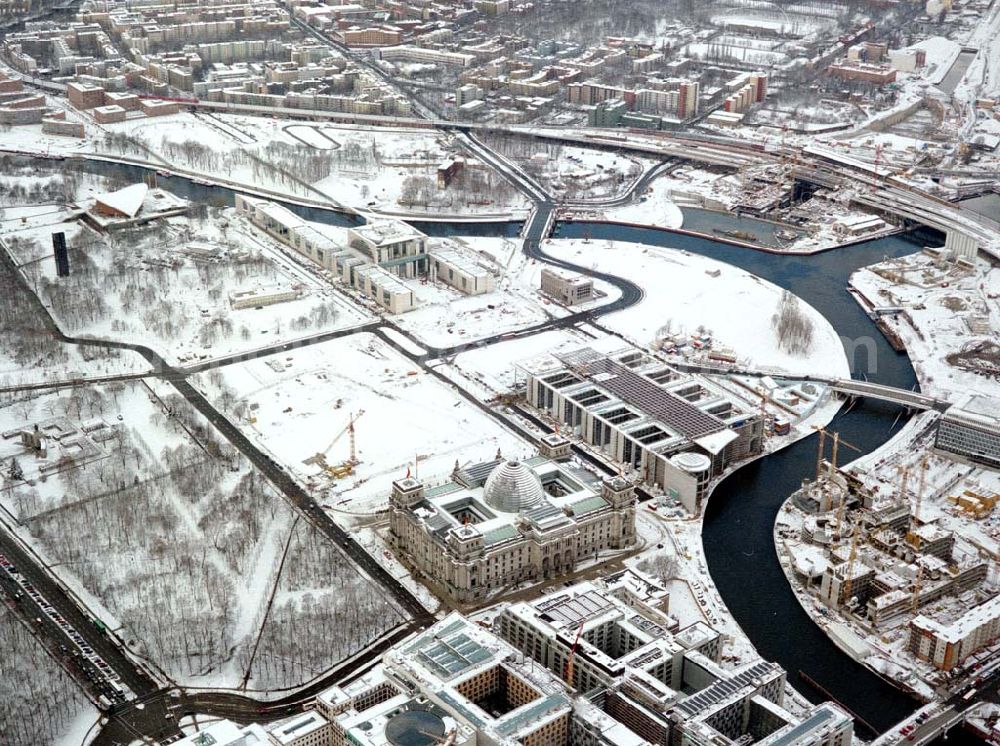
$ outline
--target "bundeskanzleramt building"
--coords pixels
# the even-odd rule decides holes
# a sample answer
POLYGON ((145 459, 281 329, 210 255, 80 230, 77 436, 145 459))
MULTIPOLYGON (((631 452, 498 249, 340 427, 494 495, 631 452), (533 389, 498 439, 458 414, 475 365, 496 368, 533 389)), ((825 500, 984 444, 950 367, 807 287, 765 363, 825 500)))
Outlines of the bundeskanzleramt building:
POLYGON ((634 544, 636 500, 632 484, 619 476, 599 481, 588 472, 567 467, 541 456, 524 461, 502 459, 457 469, 448 483, 429 489, 416 479, 410 477, 392 483, 389 541, 392 548, 434 583, 443 594, 461 603, 485 598, 513 584, 540 580, 573 571, 580 561, 597 556, 602 551, 623 549, 634 544))
POLYGON ((235 209, 269 234, 322 267, 338 275, 344 282, 393 314, 405 313, 416 307, 416 300, 411 289, 403 280, 431 274, 468 296, 491 292, 494 288, 493 276, 480 265, 443 241, 437 241, 434 252, 429 252, 426 235, 400 221, 379 220, 349 229, 347 233, 347 245, 341 245, 283 206, 263 199, 237 194, 235 209))
POLYGON ((707 379, 682 373, 636 349, 604 354, 585 348, 564 355, 548 356, 518 365, 526 375, 526 396, 529 404, 562 424, 563 435, 572 433, 639 476, 641 481, 678 499, 692 513, 698 513, 710 480, 735 461, 759 454, 763 446, 764 421, 758 410, 707 379))

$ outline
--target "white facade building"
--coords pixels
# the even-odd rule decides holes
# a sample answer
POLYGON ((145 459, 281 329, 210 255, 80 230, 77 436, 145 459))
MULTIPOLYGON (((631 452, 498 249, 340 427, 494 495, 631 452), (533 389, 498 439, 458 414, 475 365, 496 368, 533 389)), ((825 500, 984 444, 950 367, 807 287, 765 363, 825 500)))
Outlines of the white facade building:
POLYGON ((760 453, 763 446, 763 419, 758 410, 704 377, 685 374, 635 349, 604 354, 585 348, 561 356, 547 355, 518 365, 526 375, 526 397, 529 404, 561 424, 563 435, 573 434, 637 475, 641 481, 678 499, 690 513, 698 513, 711 478, 721 473, 730 463, 760 453))
POLYGON ((941 623, 923 615, 914 618, 910 624, 908 649, 919 659, 931 662, 936 667, 943 670, 949 670, 962 664, 967 658, 1000 638, 1000 595, 967 611, 960 617, 948 623, 941 623))

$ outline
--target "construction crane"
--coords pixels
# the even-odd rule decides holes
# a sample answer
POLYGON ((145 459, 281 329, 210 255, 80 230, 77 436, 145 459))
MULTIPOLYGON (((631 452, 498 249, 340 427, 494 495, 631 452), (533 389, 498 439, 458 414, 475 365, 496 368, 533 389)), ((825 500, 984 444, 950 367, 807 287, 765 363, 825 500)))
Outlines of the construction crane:
POLYGON ((564 679, 567 686, 573 688, 574 662, 575 653, 577 649, 582 633, 584 626, 584 622, 581 622, 576 634, 573 644, 570 650, 565 669, 565 674, 564 679))
POLYGON ((902 465, 897 467, 900 477, 899 500, 902 501, 906 500, 908 480, 910 470, 908 466, 902 465))
POLYGON ((909 531, 906 538, 908 543, 916 549, 919 549, 920 543, 920 536, 915 532, 920 519, 920 513, 923 494, 925 486, 929 458, 926 455, 921 462, 914 509, 910 519, 909 531))
POLYGON ((813 425, 813 429, 819 432, 820 435, 816 469, 817 479, 821 476, 823 459, 825 455, 825 436, 830 435, 833 441, 831 456, 831 464, 834 470, 837 468, 838 451, 841 444, 859 453, 864 453, 861 449, 847 441, 840 438, 839 433, 831 433, 821 426, 817 425, 813 425))
POLYGON ((346 426, 336 434, 325 449, 315 454, 304 461, 305 464, 316 464, 336 478, 340 478, 351 474, 358 463, 356 445, 355 423, 364 414, 364 410, 359 410, 356 415, 351 415, 346 426), (349 459, 335 466, 330 466, 327 462, 327 457, 332 448, 336 445, 345 434, 350 434, 350 450, 349 459))
POLYGON ((860 516, 855 519, 852 534, 852 538, 847 565, 847 576, 843 588, 843 596, 845 604, 850 600, 853 583, 853 577, 854 567, 857 557, 857 550, 860 537, 860 516))
POLYGON ((919 562, 919 557, 917 562, 918 566, 917 575, 915 579, 913 593, 911 599, 911 613, 916 614, 919 608, 920 594, 923 572, 923 565, 919 562))

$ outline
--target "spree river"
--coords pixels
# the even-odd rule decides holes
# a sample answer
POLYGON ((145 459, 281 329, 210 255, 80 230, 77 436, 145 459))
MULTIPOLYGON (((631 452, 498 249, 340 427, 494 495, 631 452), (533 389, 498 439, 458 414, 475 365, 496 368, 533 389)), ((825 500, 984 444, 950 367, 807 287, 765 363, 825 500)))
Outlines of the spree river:
MULTIPOLYGON (((802 671, 877 729, 886 729, 915 709, 915 701, 859 665, 838 648, 800 607, 778 562, 771 533, 779 507, 815 469, 816 434, 743 468, 720 483, 707 503, 703 539, 709 570, 725 604, 763 657, 780 663, 797 689, 817 702, 827 699, 801 678, 802 671)), ((916 387, 915 375, 905 354, 895 353, 846 289, 850 274, 861 266, 919 251, 922 243, 905 235, 884 238, 810 256, 777 255, 667 231, 598 223, 558 223, 555 236, 626 241, 684 250, 732 264, 793 292, 821 312, 845 341, 853 376, 901 388, 916 387)), ((866 453, 885 443, 905 423, 905 413, 893 405, 862 400, 836 416, 828 428, 866 453)), ((517 236, 521 223, 457 224, 412 221, 413 225, 432 235, 517 236)), ((233 205, 235 193, 228 188, 202 185, 180 177, 163 177, 158 185, 196 202, 233 205)), ((726 215, 699 210, 684 210, 690 224, 711 225, 722 230, 747 226, 726 215)), ((358 218, 331 211, 287 205, 306 219, 337 225, 358 224, 358 218)), ((147 169, 86 161, 83 170, 140 181, 147 169)), ((952 744, 976 741, 957 729, 949 739, 952 744)), ((772 308, 746 308, 747 313, 772 313, 772 308)), ((52 163, 24 159, 50 169, 52 163)), ((656 292, 671 292, 668 286, 656 292)))
MULTIPOLYGON (((772 532, 775 517, 783 501, 815 470, 816 434, 737 471, 718 486, 707 503, 703 539, 709 570, 726 605, 764 658, 780 662, 799 691, 819 701, 825 698, 800 679, 801 670, 875 727, 883 729, 898 721, 914 708, 914 701, 862 667, 837 648, 802 609, 789 586, 775 553, 772 532)), ((590 235, 593 239, 610 238, 681 249, 730 263, 792 291, 820 311, 856 353, 850 361, 853 375, 896 387, 911 388, 917 383, 906 355, 894 352, 845 288, 853 270, 881 260, 885 256, 895 257, 918 251, 921 245, 906 237, 891 237, 810 256, 781 256, 688 236, 659 231, 606 225, 560 224, 558 236, 590 235)), ((828 428, 867 453, 884 443, 906 421, 896 406, 864 401, 837 415, 828 428)), ((771 313, 771 308, 747 309, 747 313, 771 313)))

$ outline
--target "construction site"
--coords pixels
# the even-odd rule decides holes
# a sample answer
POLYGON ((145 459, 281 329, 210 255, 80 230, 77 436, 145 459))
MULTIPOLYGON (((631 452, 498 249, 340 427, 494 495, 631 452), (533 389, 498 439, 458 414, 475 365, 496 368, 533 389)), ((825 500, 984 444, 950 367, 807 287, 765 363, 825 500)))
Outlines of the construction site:
POLYGON ((996 472, 983 470, 938 446, 941 417, 935 412, 917 416, 901 433, 890 456, 867 456, 844 468, 837 463, 846 451, 858 450, 835 433, 820 428, 815 473, 785 504, 775 525, 775 539, 783 569, 803 607, 843 650, 873 670, 921 698, 931 699, 937 687, 953 685, 973 675, 1000 643, 1000 623, 992 602, 997 592, 996 504, 1000 499, 996 472), (983 617, 982 624, 967 622, 964 615, 983 617), (935 630, 928 643, 928 629, 935 630))

